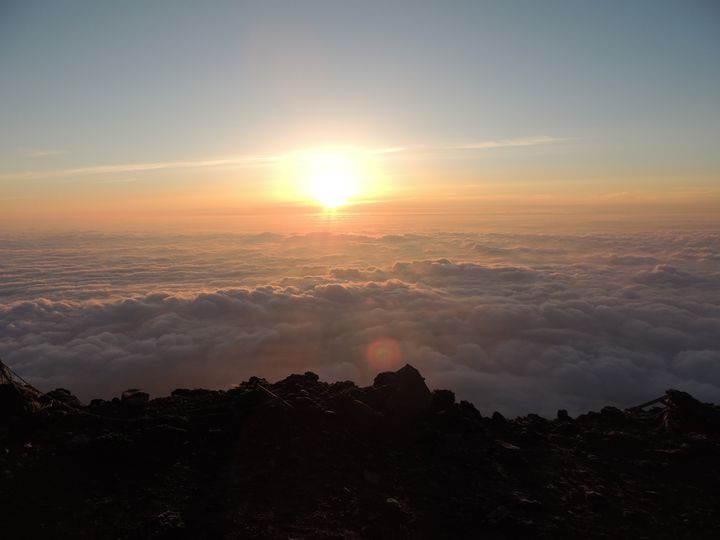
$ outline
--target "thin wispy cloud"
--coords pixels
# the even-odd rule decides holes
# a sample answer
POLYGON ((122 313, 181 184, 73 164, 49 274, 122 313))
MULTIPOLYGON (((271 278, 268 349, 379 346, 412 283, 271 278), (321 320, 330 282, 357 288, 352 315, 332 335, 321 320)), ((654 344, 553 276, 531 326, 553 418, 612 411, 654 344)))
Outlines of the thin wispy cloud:
POLYGON ((62 155, 67 154, 67 150, 55 149, 34 149, 20 148, 18 151, 19 154, 28 157, 44 157, 62 155))
POLYGON ((98 184, 116 184, 133 183, 141 181, 141 179, 137 177, 126 177, 122 178, 110 178, 97 180, 95 183, 98 184))
MULTIPOLYGON (((39 170, 0 174, 0 180, 47 178, 56 178, 166 170, 187 169, 207 169, 221 167, 244 167, 270 165, 280 163, 292 154, 280 153, 264 155, 259 154, 192 160, 112 164, 37 171, 39 170)), ((362 150, 368 154, 380 155, 401 154, 407 152, 433 153, 454 150, 486 150, 543 145, 569 140, 564 138, 545 136, 538 136, 475 142, 451 145, 388 146, 362 150)), ((61 151, 36 151, 34 155, 52 155, 51 152, 62 153, 61 151)))
POLYGON ((277 161, 278 156, 241 156, 232 158, 173 161, 134 163, 102 165, 41 171, 30 171, 15 173, 5 173, 0 175, 0 179, 5 180, 11 179, 56 178, 121 173, 152 171, 174 169, 209 168, 227 166, 246 166, 272 163, 277 161))
POLYGON ((483 150, 518 147, 535 146, 561 142, 569 140, 568 138, 564 138, 545 136, 537 137, 526 137, 494 140, 445 146, 439 148, 445 150, 483 150))

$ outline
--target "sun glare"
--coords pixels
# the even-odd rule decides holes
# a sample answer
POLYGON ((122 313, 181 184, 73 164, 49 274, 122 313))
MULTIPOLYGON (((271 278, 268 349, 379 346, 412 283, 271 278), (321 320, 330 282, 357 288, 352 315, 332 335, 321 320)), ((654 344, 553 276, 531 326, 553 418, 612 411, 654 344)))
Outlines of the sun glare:
POLYGON ((379 159, 378 152, 361 147, 345 146, 323 146, 287 153, 279 162, 277 170, 277 198, 284 200, 290 200, 315 205, 320 205, 327 210, 334 210, 340 207, 366 202, 375 199, 385 193, 385 175, 379 159))
POLYGON ((308 194, 327 208, 334 208, 346 204, 350 198, 358 193, 360 180, 359 165, 350 155, 335 152, 312 154, 306 156, 305 178, 308 194))

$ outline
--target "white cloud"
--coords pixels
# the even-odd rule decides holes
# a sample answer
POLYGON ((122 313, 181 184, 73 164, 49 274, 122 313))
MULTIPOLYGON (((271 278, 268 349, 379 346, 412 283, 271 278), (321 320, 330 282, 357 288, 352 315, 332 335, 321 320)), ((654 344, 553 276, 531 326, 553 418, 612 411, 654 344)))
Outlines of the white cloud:
POLYGON ((720 401, 720 240, 713 234, 502 235, 465 233, 421 235, 214 235, 191 237, 85 234, 0 236, 3 265, 0 287, 0 354, 21 373, 44 389, 65 385, 86 398, 115 395, 125 388, 140 385, 157 394, 182 386, 226 387, 254 374, 271 378, 311 369, 330 379, 350 378, 368 384, 379 368, 366 356, 369 345, 382 337, 396 340, 404 358, 420 369, 432 387, 449 387, 487 413, 497 409, 509 414, 535 411, 548 414, 561 407, 577 411, 609 404, 629 406, 659 395, 668 387, 680 387, 704 399, 720 401))

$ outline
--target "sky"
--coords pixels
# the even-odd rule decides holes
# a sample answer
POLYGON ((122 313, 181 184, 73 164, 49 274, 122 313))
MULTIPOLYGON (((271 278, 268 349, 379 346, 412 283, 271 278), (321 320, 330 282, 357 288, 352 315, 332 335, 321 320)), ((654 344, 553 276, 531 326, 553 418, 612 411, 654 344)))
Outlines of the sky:
POLYGON ((677 387, 707 401, 720 402, 720 3, 714 1, 326 1, 0 1, 0 357, 41 390, 66 386, 86 401, 139 386, 157 397, 183 385, 226 389, 254 375, 273 380, 310 369, 329 381, 350 379, 367 385, 378 372, 412 363, 433 388, 448 388, 486 413, 553 415, 558 407, 577 413, 606 405, 633 406, 677 387))
MULTIPOLYGON (((376 223, 378 215, 438 213, 447 217, 469 214, 600 213, 626 217, 682 215, 715 223, 720 201, 720 5, 713 1, 577 1, 327 2, 321 1, 203 2, 2 1, 0 11, 0 226, 17 229, 157 229, 174 224, 199 228, 201 223, 219 223, 239 232, 277 229, 276 215, 293 216, 325 210, 329 199, 341 201, 338 210, 376 223), (339 197, 327 191, 345 186, 339 197)), ((294 231, 313 229, 315 223, 301 217, 282 221, 294 231)))

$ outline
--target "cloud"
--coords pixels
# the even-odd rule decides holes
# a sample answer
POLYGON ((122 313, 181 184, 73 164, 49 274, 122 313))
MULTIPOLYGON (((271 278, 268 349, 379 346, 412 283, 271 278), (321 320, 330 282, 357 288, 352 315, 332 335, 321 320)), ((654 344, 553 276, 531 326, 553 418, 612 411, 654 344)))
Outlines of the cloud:
POLYGON ((379 369, 368 359, 368 347, 379 339, 392 339, 400 346, 402 359, 419 367, 431 386, 453 388, 462 399, 470 399, 484 412, 553 414, 558 407, 577 412, 610 404, 630 406, 662 394, 667 387, 679 387, 707 400, 720 401, 720 274, 717 259, 720 243, 714 234, 505 235, 458 233, 372 236, 331 234, 167 236, 84 234, 48 235, 0 235, 4 279, 0 285, 0 356, 41 388, 70 387, 84 398, 115 396, 125 388, 140 385, 159 395, 181 386, 227 387, 252 375, 279 378, 293 371, 312 370, 331 380, 350 378, 366 385, 379 369), (703 257, 686 257, 690 248, 703 257))
POLYGON ((468 143, 438 147, 438 148, 450 150, 480 150, 504 148, 532 146, 544 145, 554 143, 566 141, 571 139, 546 136, 538 136, 536 137, 525 137, 506 139, 501 139, 468 143))
POLYGON ((66 150, 54 149, 32 149, 22 148, 17 151, 22 155, 28 157, 45 157, 52 156, 68 154, 66 150))
POLYGON ((40 178, 57 178, 96 175, 153 171, 171 169, 204 169, 217 167, 261 165, 275 162, 278 158, 271 156, 249 156, 237 156, 228 158, 156 162, 133 163, 102 165, 70 168, 42 171, 30 171, 15 173, 8 173, 0 174, 0 180, 23 178, 27 179, 40 178))
POLYGON ((658 264, 652 270, 640 272, 634 279, 635 282, 651 285, 686 286, 700 285, 708 280, 708 278, 695 275, 679 270, 672 266, 664 264, 658 264))
MULTIPOLYGON (((139 162, 75 167, 52 170, 14 172, 10 173, 0 173, 0 180, 47 178, 57 178, 166 170, 191 169, 209 169, 221 167, 246 167, 279 164, 293 154, 274 153, 276 154, 253 154, 193 160, 180 160, 156 162, 139 162)), ((362 153, 378 155, 391 155, 409 152, 438 152, 450 150, 481 150, 542 145, 568 140, 564 138, 543 136, 506 139, 451 145, 423 145, 411 147, 399 146, 390 146, 373 148, 355 149, 362 153)), ((35 157, 65 154, 62 150, 28 150, 23 155, 35 157)))

